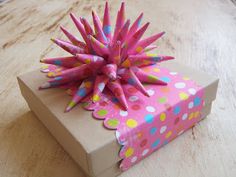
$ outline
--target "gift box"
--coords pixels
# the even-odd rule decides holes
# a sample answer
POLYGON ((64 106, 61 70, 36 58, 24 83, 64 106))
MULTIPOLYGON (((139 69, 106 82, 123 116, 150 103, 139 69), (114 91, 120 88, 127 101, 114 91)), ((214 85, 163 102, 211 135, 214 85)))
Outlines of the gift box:
MULTIPOLYGON (((49 89, 41 91, 37 88, 48 79, 37 70, 18 77, 19 85, 23 96, 31 109, 56 139, 77 163, 84 171, 88 176, 105 177, 109 177, 116 176, 122 172, 121 168, 119 167, 123 158, 122 153, 126 160, 135 161, 138 156, 130 156, 135 153, 129 147, 125 147, 125 143, 119 142, 117 140, 118 138, 117 131, 109 130, 105 128, 103 122, 92 117, 92 112, 84 110, 80 105, 68 113, 64 113, 65 106, 71 98, 62 88, 49 89)), ((200 111, 196 111, 180 117, 165 118, 165 116, 160 116, 160 119, 166 121, 165 125, 173 124, 163 136, 168 140, 159 145, 155 150, 158 149, 169 142, 204 118, 210 113, 212 104, 215 98, 218 84, 218 79, 207 74, 193 69, 191 67, 185 66, 176 62, 161 63, 161 66, 155 66, 157 72, 163 68, 167 69, 171 74, 174 77, 178 76, 185 80, 193 80, 197 85, 201 86, 203 92, 202 95, 204 102, 200 111)), ((181 92, 180 91, 180 97, 184 99, 178 103, 185 102, 190 98, 181 92)), ((199 105, 198 100, 194 100, 194 102, 190 102, 185 106, 192 108, 195 103, 199 105)), ((174 109, 174 113, 179 110, 167 106, 163 112, 174 109)), ((145 157, 149 154, 144 147, 144 150, 141 154, 145 157)), ((195 95, 194 90, 189 89, 189 95, 195 95)), ((151 113, 153 109, 158 109, 158 107, 147 107, 151 113)), ((145 141, 141 140, 140 146, 147 146, 145 141)), ((135 122, 129 119, 130 126, 134 126, 135 122)), ((153 120, 148 117, 144 117, 148 123, 153 120)), ((126 112, 118 109, 115 111, 124 114, 126 112)), ((168 86, 161 86, 164 91, 163 95, 168 86)), ((164 130, 163 126, 158 128, 162 133, 164 130)), ((151 129, 149 133, 154 133, 157 129, 151 129)), ((132 137, 134 142, 139 141, 139 139, 132 137)), ((142 123, 141 123, 136 127, 142 129, 142 123)), ((160 143, 156 141, 152 145, 156 146, 160 143)), ((111 127, 116 122, 110 122, 111 127)), ((164 102, 164 98, 158 101, 164 102)), ((181 83, 177 86, 181 88, 181 83)), ((131 101, 135 100, 133 96, 131 101)), ((138 137, 142 135, 137 135, 138 137)))

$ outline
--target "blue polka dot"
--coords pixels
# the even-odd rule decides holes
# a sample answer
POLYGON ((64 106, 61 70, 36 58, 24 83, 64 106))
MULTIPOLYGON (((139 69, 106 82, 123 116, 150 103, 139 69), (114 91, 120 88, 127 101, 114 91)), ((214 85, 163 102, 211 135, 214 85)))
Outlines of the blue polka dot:
POLYGON ((109 25, 105 25, 107 26, 104 26, 103 30, 105 34, 110 34, 112 30, 112 27, 109 25))
POLYGON ((169 83, 171 80, 169 77, 163 76, 165 77, 161 77, 160 79, 165 82, 169 83))
POLYGON ((139 19, 138 22, 138 27, 142 26, 141 25, 141 23, 142 19, 139 19))
POLYGON ((160 57, 154 57, 151 59, 155 62, 158 62, 160 59, 160 57))
POLYGON ((86 89, 84 88, 80 88, 77 93, 78 96, 83 97, 86 95, 86 89))
POLYGON ((176 106, 174 109, 174 113, 175 115, 179 114, 181 110, 180 106, 176 106))
POLYGON ((53 64, 57 65, 61 65, 63 63, 59 60, 57 60, 53 62, 55 63, 53 64))
POLYGON ((112 100, 113 103, 117 103, 118 101, 119 100, 115 97, 113 97, 112 100))
POLYGON ((195 97, 194 100, 194 106, 199 106, 201 102, 201 98, 197 97, 195 97))
POLYGON ((156 133, 157 129, 156 127, 152 127, 150 130, 150 134, 153 135, 156 133))
POLYGON ((146 114, 144 118, 147 123, 152 123, 154 119, 153 115, 149 114, 147 114, 147 116, 146 114))
POLYGON ((166 139, 163 144, 164 145, 168 144, 168 141, 166 139))
POLYGON ((151 144, 152 148, 156 148, 160 143, 160 139, 156 139, 158 140, 155 140, 153 144, 152 145, 151 144))
POLYGON ((56 80, 61 80, 63 78, 60 76, 58 77, 53 78, 56 80))
POLYGON ((134 79, 130 78, 129 77, 128 82, 130 85, 134 85, 135 83, 134 79))

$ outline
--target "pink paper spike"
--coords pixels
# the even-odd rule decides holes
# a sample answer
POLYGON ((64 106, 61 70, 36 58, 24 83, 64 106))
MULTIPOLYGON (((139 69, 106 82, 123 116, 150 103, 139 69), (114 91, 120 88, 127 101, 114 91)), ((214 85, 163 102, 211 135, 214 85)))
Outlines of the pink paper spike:
POLYGON ((94 35, 93 29, 92 28, 86 19, 82 17, 80 17, 80 20, 84 26, 84 28, 86 32, 87 35, 94 35))
POLYGON ((111 41, 112 37, 112 29, 110 19, 110 13, 108 5, 108 2, 106 2, 105 7, 103 21, 103 31, 109 41, 111 41))
POLYGON ((85 53, 85 50, 70 43, 63 41, 59 39, 52 39, 54 38, 50 39, 56 44, 62 48, 66 51, 72 54, 73 55, 74 55, 78 53, 85 53))
POLYGON ((116 81, 111 81, 107 83, 107 85, 108 87, 118 100, 120 103, 125 109, 126 110, 128 109, 128 105, 123 91, 121 84, 119 80, 114 80, 116 81))
POLYGON ((143 16, 143 13, 141 13, 137 19, 135 21, 131 27, 128 33, 127 38, 128 38, 132 37, 139 27, 140 27, 143 16))
POLYGON ((135 46, 142 36, 148 27, 149 26, 149 22, 147 23, 141 28, 127 41, 123 44, 123 50, 121 56, 122 59, 125 59, 127 55, 128 52, 132 50, 134 46, 135 46))
POLYGON ((86 54, 77 54, 76 56, 79 61, 86 64, 90 64, 92 68, 96 69, 102 66, 102 64, 103 66, 105 62, 103 58, 99 56, 86 54))
POLYGON ((155 45, 151 45, 149 46, 148 46, 143 50, 139 53, 145 53, 157 48, 157 46, 155 45))
POLYGON ((130 19, 129 21, 128 19, 121 29, 117 37, 117 40, 122 42, 121 43, 122 45, 124 41, 125 41, 129 27, 130 23, 130 19))
POLYGON ((149 54, 143 53, 145 54, 135 55, 129 55, 129 56, 121 65, 121 66, 126 68, 132 66, 137 66, 141 67, 150 65, 160 62, 169 60, 174 59, 174 57, 168 56, 162 56, 154 54, 149 54))
POLYGON ((75 15, 72 13, 70 15, 75 25, 79 31, 82 37, 87 45, 88 49, 91 50, 91 48, 89 40, 87 39, 87 35, 82 23, 81 23, 79 19, 77 19, 75 15))
POLYGON ((82 63, 77 60, 76 56, 70 56, 68 57, 63 57, 49 58, 41 59, 40 62, 48 64, 52 64, 65 67, 70 68, 77 67, 75 66, 80 66, 82 63))
POLYGON ((92 36, 91 35, 88 37, 91 42, 91 45, 93 49, 97 54, 101 56, 108 55, 109 53, 109 51, 107 47, 102 43, 96 39, 92 36))
POLYGON ((120 41, 116 41, 118 42, 114 43, 112 48, 111 49, 108 61, 111 63, 114 63, 118 65, 120 64, 120 55, 121 47, 121 43, 120 41))
POLYGON ((115 80, 117 76, 116 74, 117 72, 117 65, 115 64, 109 64, 105 65, 102 69, 102 71, 106 76, 112 80, 115 80))
POLYGON ((154 42, 165 34, 165 32, 160 32, 162 33, 159 33, 144 39, 140 41, 139 41, 133 49, 133 50, 130 51, 129 54, 134 54, 141 53, 139 52, 145 49, 145 48, 154 42))
POLYGON ((63 32, 71 42, 73 44, 81 48, 86 49, 86 44, 78 39, 77 37, 72 34, 62 26, 60 26, 60 27, 63 32))
POLYGON ((142 84, 131 69, 122 69, 124 70, 120 70, 119 75, 120 77, 121 75, 122 80, 126 81, 126 82, 134 87, 146 96, 149 96, 148 92, 146 90, 143 86, 142 84))
POLYGON ((114 43, 117 39, 118 33, 119 35, 120 30, 124 24, 125 20, 125 4, 126 3, 122 2, 120 9, 117 14, 115 29, 113 37, 113 42, 111 43, 114 43))
POLYGON ((102 29, 102 27, 100 19, 97 14, 93 11, 92 10, 93 24, 94 22, 95 35, 97 40, 104 44, 107 44, 108 42, 106 37, 102 29))
POLYGON ((132 69, 137 77, 141 82, 153 84, 162 85, 167 85, 167 83, 163 81, 158 79, 156 76, 146 73, 142 70, 137 67, 132 67, 132 69))
POLYGON ((95 102, 99 101, 100 100, 100 96, 104 89, 109 79, 107 76, 103 75, 97 75, 95 81, 93 94, 92 101, 95 102))
POLYGON ((91 79, 88 79, 84 80, 80 86, 70 102, 69 103, 65 110, 65 112, 68 112, 69 111, 76 105, 91 92, 93 88, 93 79, 89 78, 91 79))

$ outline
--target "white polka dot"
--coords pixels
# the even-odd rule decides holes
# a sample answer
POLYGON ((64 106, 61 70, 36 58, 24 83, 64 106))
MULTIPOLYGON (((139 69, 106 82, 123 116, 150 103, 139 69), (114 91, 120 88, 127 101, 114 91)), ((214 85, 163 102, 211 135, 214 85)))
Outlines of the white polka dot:
POLYGON ((168 126, 162 126, 160 129, 160 134, 162 134, 166 131, 167 127, 168 126))
POLYGON ((170 75, 177 75, 179 73, 175 72, 170 72, 170 75))
POLYGON ((183 82, 177 82, 176 84, 175 82, 175 87, 179 89, 185 88, 186 84, 183 82))
POLYGON ((136 96, 130 96, 129 99, 129 101, 134 102, 138 100, 139 98, 136 96))
POLYGON ((188 108, 191 109, 193 108, 194 104, 195 103, 191 102, 188 104, 188 108))
POLYGON ((146 149, 142 152, 142 156, 145 156, 149 151, 149 149, 146 149))
POLYGON ((196 90, 194 88, 190 88, 189 90, 188 88, 188 92, 192 95, 195 95, 196 94, 196 90))
POLYGON ((151 106, 147 106, 146 109, 148 112, 155 112, 155 108, 151 106))
POLYGON ((183 114, 182 119, 182 120, 186 120, 188 116, 188 114, 187 113, 183 114))
POLYGON ((128 115, 128 112, 126 111, 120 110, 120 115, 124 117, 128 115))
POLYGON ((137 158, 137 156, 133 156, 135 157, 132 157, 131 161, 132 163, 136 162, 137 158))
POLYGON ((155 91, 151 89, 150 89, 146 91, 149 92, 147 93, 151 96, 155 94, 155 91))

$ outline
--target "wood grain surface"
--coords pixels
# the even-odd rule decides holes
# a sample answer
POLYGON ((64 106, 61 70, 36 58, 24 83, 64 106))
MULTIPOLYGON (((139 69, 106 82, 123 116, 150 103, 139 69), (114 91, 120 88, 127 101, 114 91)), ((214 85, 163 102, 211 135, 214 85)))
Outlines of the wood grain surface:
MULTIPOLYGON (((219 176, 230 177, 236 176, 236 68, 236 0, 147 0, 143 1, 137 0, 128 0, 127 5, 127 15, 132 21, 143 10, 145 21, 151 22, 150 28, 147 33, 148 35, 165 30, 166 34, 158 43, 158 52, 175 56, 177 61, 204 71, 220 78, 219 91, 210 116, 195 127, 121 175, 123 177, 165 177, 170 176, 187 177, 191 176, 204 177, 215 177, 219 176)), ((75 163, 55 140, 29 109, 20 93, 17 83, 16 76, 22 73, 40 68, 39 58, 65 55, 67 54, 51 43, 50 37, 63 37, 58 25, 61 24, 78 34, 69 17, 69 12, 91 19, 91 9, 96 10, 100 16, 102 15, 104 2, 92 0, 66 0, 62 1, 52 0, 8 0, 0 2, 0 105, 0 177, 7 177, 85 177, 75 163)), ((115 17, 120 1, 110 1, 112 19, 115 21, 115 17)))

